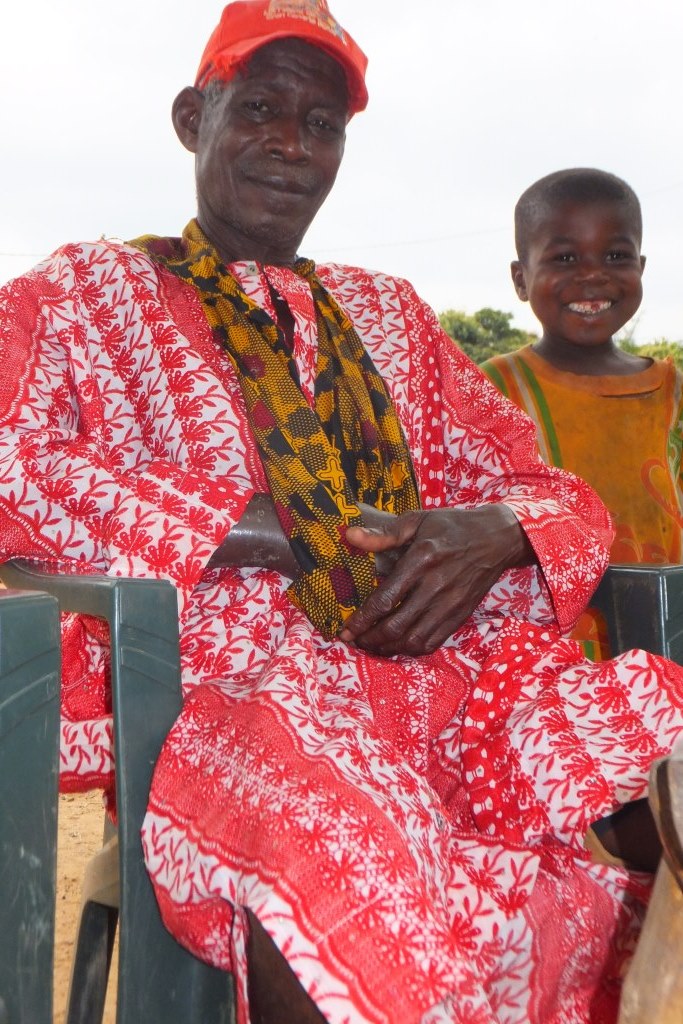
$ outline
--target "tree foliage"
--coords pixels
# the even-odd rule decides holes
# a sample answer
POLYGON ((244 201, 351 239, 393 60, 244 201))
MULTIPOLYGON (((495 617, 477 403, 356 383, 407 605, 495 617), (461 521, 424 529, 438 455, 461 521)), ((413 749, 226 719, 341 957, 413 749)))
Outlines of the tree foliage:
POLYGON ((679 342, 671 342, 664 338, 660 338, 650 343, 642 345, 637 345, 631 340, 619 339, 620 346, 627 351, 640 356, 649 357, 657 359, 663 359, 667 357, 671 357, 676 365, 683 371, 683 343, 679 342))
POLYGON ((439 315, 439 321, 443 329, 474 362, 479 364, 495 355, 512 351, 536 340, 536 335, 511 326, 512 314, 486 307, 470 315, 458 310, 447 310, 439 315))
MULTIPOLYGON (((537 340, 537 335, 512 326, 512 314, 486 307, 470 315, 458 310, 447 310, 439 314, 439 321, 443 329, 474 362, 479 364, 495 355, 507 353, 537 340)), ((683 342, 670 341, 665 338, 656 339, 652 342, 640 345, 635 343, 631 335, 623 334, 615 339, 624 350, 645 357, 663 359, 670 356, 679 368, 683 371, 683 342)))

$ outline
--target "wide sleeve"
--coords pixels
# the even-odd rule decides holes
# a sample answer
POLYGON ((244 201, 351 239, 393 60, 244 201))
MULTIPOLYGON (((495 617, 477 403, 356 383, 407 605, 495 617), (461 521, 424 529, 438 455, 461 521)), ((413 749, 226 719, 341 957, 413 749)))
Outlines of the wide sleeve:
POLYGON ((241 515, 254 489, 248 469, 247 432, 239 399, 220 365, 211 363, 211 344, 205 352, 178 328, 156 267, 136 251, 103 243, 90 246, 67 246, 26 276, 8 284, 0 293, 0 349, 3 370, 0 388, 0 559, 22 556, 72 570, 170 579, 178 589, 181 613, 216 547, 241 515))
POLYGON ((443 447, 443 496, 446 504, 472 506, 486 502, 503 502, 513 510, 533 547, 561 630, 570 630, 586 606, 607 565, 613 533, 610 517, 599 497, 587 483, 567 471, 545 465, 538 452, 534 422, 514 404, 506 399, 440 328, 430 310, 424 313, 436 353, 434 374, 439 396, 433 411, 438 420, 443 447))

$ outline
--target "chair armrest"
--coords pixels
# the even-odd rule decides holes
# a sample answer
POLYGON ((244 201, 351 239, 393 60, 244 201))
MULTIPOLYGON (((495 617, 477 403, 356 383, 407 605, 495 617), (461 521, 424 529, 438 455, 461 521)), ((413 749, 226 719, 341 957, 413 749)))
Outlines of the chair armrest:
POLYGON ((609 565, 590 603, 600 611, 606 619, 612 655, 633 648, 639 648, 665 656, 683 665, 683 565, 634 565, 609 565))

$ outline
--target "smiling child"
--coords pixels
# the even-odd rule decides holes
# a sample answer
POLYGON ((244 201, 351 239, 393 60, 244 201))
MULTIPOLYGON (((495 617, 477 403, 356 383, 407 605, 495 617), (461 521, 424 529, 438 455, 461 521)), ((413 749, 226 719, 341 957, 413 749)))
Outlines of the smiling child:
MULTIPOLYGON (((578 474, 595 488, 612 514, 616 533, 610 556, 612 562, 672 563, 681 562, 683 527, 681 493, 682 375, 671 360, 655 360, 626 353, 614 338, 640 307, 645 257, 641 255, 642 221, 639 199, 625 181, 602 170, 578 168, 555 172, 539 180, 522 194, 515 209, 516 260, 511 263, 512 280, 520 300, 529 302, 542 327, 542 337, 530 346, 491 359, 481 366, 496 386, 534 419, 543 460, 578 474)), ((584 618, 576 634, 591 657, 605 657, 604 643, 591 616, 584 618)))

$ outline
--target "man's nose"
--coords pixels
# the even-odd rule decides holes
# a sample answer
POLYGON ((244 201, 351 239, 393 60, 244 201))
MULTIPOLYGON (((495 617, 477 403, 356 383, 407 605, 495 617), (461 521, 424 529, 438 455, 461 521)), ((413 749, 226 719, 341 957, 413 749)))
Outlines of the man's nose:
POLYGON ((308 134, 305 125, 296 117, 280 117, 271 126, 271 131, 268 144, 269 150, 273 155, 277 155, 290 162, 296 162, 308 159, 310 152, 308 142, 308 134))

